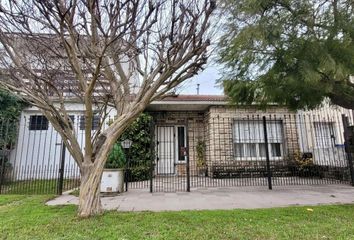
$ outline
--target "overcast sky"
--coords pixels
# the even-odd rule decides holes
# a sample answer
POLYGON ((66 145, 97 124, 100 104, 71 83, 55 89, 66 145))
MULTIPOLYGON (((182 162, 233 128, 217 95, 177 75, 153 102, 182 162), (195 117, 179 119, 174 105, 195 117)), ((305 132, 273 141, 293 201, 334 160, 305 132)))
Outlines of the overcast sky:
POLYGON ((186 81, 177 92, 177 93, 184 94, 196 94, 197 92, 197 86, 198 82, 200 84, 199 93, 201 95, 222 95, 223 91, 221 87, 220 88, 216 82, 220 77, 219 71, 218 70, 216 66, 209 65, 204 71, 198 74, 198 75, 191 79, 186 81))

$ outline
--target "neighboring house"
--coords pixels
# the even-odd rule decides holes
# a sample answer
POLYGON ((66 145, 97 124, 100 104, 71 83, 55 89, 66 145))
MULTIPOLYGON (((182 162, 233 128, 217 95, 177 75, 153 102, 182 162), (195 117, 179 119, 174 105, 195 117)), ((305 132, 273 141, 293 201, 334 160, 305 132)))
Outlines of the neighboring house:
MULTIPOLYGON (((10 159, 14 173, 17 179, 40 178, 56 178, 60 167, 61 160, 65 159, 65 165, 66 177, 71 178, 79 177, 80 174, 75 162, 70 153, 65 149, 60 135, 36 107, 31 107, 23 110, 20 118, 17 143, 11 154, 10 159)), ((69 116, 72 120, 74 125, 74 129, 80 146, 84 149, 84 131, 85 127, 84 106, 85 105, 72 101, 67 109, 69 116)), ((93 121, 92 128, 93 132, 98 129, 100 121, 100 116, 95 115, 93 121)), ((108 119, 114 117, 115 111, 112 109, 108 114, 108 119)))
MULTIPOLYGON (((343 128, 341 120, 341 114, 347 114, 353 124, 353 111, 340 108, 328 106, 318 110, 293 112, 285 108, 274 105, 268 106, 266 110, 261 110, 256 106, 247 106, 237 107, 229 105, 225 96, 193 95, 178 95, 151 103, 146 110, 154 117, 155 129, 156 156, 155 163, 155 175, 168 176, 182 176, 186 174, 187 152, 189 156, 189 166, 191 175, 199 175, 201 170, 208 172, 209 176, 214 176, 217 168, 228 166, 245 168, 265 165, 266 155, 266 146, 269 150, 269 158, 274 166, 288 164, 293 161, 295 157, 305 153, 313 155, 314 164, 330 166, 346 166, 346 161, 343 145, 343 128), (267 136, 267 147, 264 135, 263 116, 266 116, 267 136), (206 146, 201 154, 197 152, 198 145, 206 146)), ((18 179, 43 177, 43 173, 49 172, 47 178, 51 178, 49 169, 59 169, 61 159, 65 158, 65 169, 67 177, 79 177, 79 172, 74 161, 68 152, 64 150, 60 136, 55 132, 50 124, 35 108, 27 108, 22 114, 17 145, 11 156, 11 162, 15 170, 19 172, 18 179), (28 170, 18 170, 24 167, 28 170), (34 168, 38 171, 28 171, 34 168)), ((81 104, 73 102, 69 111, 74 121, 75 129, 81 146, 84 147, 83 129, 84 123, 83 108, 81 104)), ((93 130, 100 120, 99 115, 94 119, 93 130)), ((113 110, 108 115, 112 119, 115 115, 113 110)))
POLYGON ((331 106, 327 105, 324 107, 319 109, 308 111, 299 111, 297 116, 298 120, 298 130, 301 135, 305 136, 305 138, 299 138, 300 150, 302 152, 312 152, 314 163, 320 165, 327 165, 340 166, 347 165, 345 149, 344 148, 344 140, 342 114, 349 117, 350 123, 353 124, 353 111, 336 106, 331 106))

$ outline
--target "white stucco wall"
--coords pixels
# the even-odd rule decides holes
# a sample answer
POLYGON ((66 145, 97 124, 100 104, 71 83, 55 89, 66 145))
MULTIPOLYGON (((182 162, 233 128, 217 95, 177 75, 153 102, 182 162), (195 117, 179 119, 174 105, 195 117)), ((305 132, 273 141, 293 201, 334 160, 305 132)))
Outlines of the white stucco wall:
MULTIPOLYGON (((15 179, 19 180, 30 179, 49 179, 58 178, 59 170, 62 157, 62 148, 63 146, 61 137, 49 122, 47 130, 30 130, 29 126, 30 116, 37 115, 42 115, 38 109, 34 108, 28 108, 22 112, 19 125, 18 139, 15 147, 12 151, 10 157, 10 162, 12 166, 12 173, 15 179)), ((80 130, 80 117, 83 116, 82 105, 78 104, 72 104, 67 107, 69 115, 74 117, 74 127, 78 142, 82 149, 84 149, 84 130, 80 130)), ((65 150, 65 164, 64 173, 66 178, 75 178, 79 177, 79 171, 75 162, 68 150, 65 150)), ((109 117, 113 118, 116 112, 112 109, 109 113, 109 117)), ((107 123, 103 126, 106 127, 107 123)))
POLYGON ((348 117, 350 125, 354 124, 353 113, 354 111, 337 106, 332 106, 326 103, 324 106, 314 110, 306 111, 298 111, 297 118, 297 130, 299 134, 299 146, 301 152, 312 152, 314 163, 319 165, 342 166, 347 166, 347 161, 344 146, 344 137, 343 133, 344 131, 342 119, 343 114, 348 117))

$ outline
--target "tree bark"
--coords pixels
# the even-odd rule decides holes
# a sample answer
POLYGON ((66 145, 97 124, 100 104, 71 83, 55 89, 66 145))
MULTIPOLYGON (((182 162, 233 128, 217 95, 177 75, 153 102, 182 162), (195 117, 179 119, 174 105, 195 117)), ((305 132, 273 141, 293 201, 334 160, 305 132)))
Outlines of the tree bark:
POLYGON ((93 163, 88 166, 82 166, 87 169, 81 171, 81 179, 80 190, 79 203, 78 216, 83 217, 89 217, 89 216, 101 214, 103 211, 101 204, 100 195, 100 187, 101 179, 103 168, 96 168, 93 163))
POLYGON ((91 152, 90 151, 90 155, 86 155, 84 162, 80 169, 81 171, 81 178, 80 191, 79 202, 78 217, 87 217, 100 214, 103 212, 100 199, 100 185, 103 171, 105 163, 110 152, 114 144, 124 130, 125 126, 129 124, 132 120, 133 116, 122 124, 116 130, 117 136, 105 136, 103 144, 98 143, 94 146, 97 151, 91 152))

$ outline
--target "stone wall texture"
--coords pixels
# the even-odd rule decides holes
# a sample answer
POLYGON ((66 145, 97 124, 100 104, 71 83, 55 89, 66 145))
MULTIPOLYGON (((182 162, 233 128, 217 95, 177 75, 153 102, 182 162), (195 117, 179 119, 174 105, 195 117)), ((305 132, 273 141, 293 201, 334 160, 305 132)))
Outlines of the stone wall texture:
POLYGON ((235 159, 233 145, 233 131, 232 126, 236 120, 253 120, 262 121, 263 116, 265 116, 267 121, 281 121, 282 123, 283 145, 282 143, 283 151, 283 157, 276 161, 287 161, 289 157, 299 150, 298 136, 296 122, 296 116, 294 112, 292 112, 285 108, 277 107, 268 107, 266 111, 260 110, 255 107, 242 107, 220 106, 214 106, 216 107, 211 107, 206 115, 206 124, 207 154, 208 164, 210 165, 223 163, 228 164, 232 163, 239 164, 255 165, 261 163, 261 161, 242 161, 235 159))
MULTIPOLYGON (((265 161, 241 161, 235 158, 233 146, 233 133, 232 126, 236 120, 262 120, 262 116, 266 116, 267 121, 276 120, 282 122, 283 142, 283 157, 277 160, 279 163, 288 161, 289 157, 299 150, 298 136, 297 130, 295 113, 285 108, 277 107, 268 107, 266 111, 262 111, 255 107, 212 106, 205 112, 158 112, 152 113, 155 119, 156 126, 171 126, 182 125, 187 126, 190 168, 191 176, 200 174, 201 168, 197 166, 197 152, 196 150, 198 142, 204 142, 206 146, 206 150, 204 154, 204 158, 209 170, 214 165, 245 165, 250 166, 254 165, 265 164, 265 161)), ((177 175, 186 175, 186 162, 177 162, 176 167, 177 175)))

